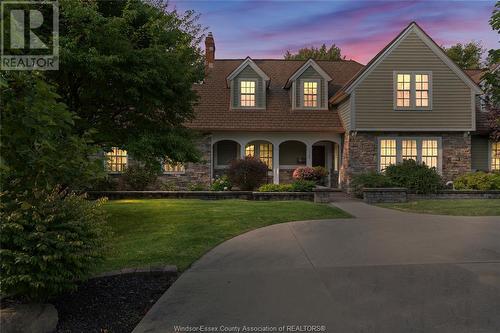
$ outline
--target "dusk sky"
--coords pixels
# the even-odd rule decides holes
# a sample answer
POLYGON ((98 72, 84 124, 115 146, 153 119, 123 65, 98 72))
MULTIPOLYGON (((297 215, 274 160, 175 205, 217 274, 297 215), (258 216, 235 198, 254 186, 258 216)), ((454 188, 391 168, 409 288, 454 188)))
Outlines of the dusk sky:
POLYGON ((254 58, 281 58, 287 49, 295 51, 304 46, 319 46, 324 43, 328 45, 334 43, 341 47, 343 54, 349 59, 353 59, 365 64, 409 23, 414 20, 440 45, 448 46, 458 42, 481 41, 487 49, 498 48, 499 35, 492 31, 488 23, 495 1, 377 1, 373 0, 355 1, 243 1, 232 0, 215 1, 170 0, 170 4, 181 11, 192 9, 201 14, 200 23, 213 32, 216 44, 216 58, 243 58, 247 56, 254 58))

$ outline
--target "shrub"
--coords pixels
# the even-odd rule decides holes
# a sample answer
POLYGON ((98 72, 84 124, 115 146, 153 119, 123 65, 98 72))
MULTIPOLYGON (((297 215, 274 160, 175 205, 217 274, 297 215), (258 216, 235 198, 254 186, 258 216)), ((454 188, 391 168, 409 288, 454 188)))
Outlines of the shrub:
POLYGON ((365 173, 354 175, 350 184, 351 188, 353 192, 356 197, 363 197, 363 188, 376 188, 391 187, 396 185, 386 176, 387 175, 374 172, 365 173))
POLYGON ((187 189, 190 191, 203 191, 207 190, 207 188, 205 184, 201 183, 190 183, 189 185, 188 183, 187 189))
POLYGON ((133 190, 144 190, 150 185, 156 182, 157 178, 160 174, 160 170, 155 167, 136 164, 137 165, 132 165, 126 168, 122 178, 124 182, 128 189, 133 190))
POLYGON ((244 159, 238 159, 232 161, 228 171, 228 176, 232 184, 236 185, 242 190, 253 190, 263 183, 267 174, 268 169, 266 164, 258 159, 251 157, 247 157, 244 159))
POLYGON ((437 172, 435 168, 430 168, 424 164, 420 164, 413 160, 405 160, 401 163, 388 166, 385 171, 386 176, 396 185, 400 187, 404 187, 415 193, 424 194, 437 192, 442 186, 442 181, 441 177, 437 172))
POLYGON ((328 176, 329 174, 328 170, 324 167, 321 166, 317 166, 312 169, 314 169, 314 173, 316 180, 320 180, 328 176))
POLYGON ((458 190, 468 189, 473 190, 500 190, 500 173, 494 173, 477 172, 465 174, 459 177, 454 181, 454 188, 458 190))
POLYGON ((94 265, 101 259, 109 231, 105 221, 105 214, 102 208, 103 200, 91 201, 82 196, 57 189, 50 192, 38 190, 27 191, 23 193, 2 192, 0 208, 2 219, 0 226, 0 239, 2 246, 0 252, 1 264, 1 294, 6 295, 16 295, 39 301, 64 291, 75 289, 77 282, 88 277, 94 265))
POLYGON ((293 191, 293 187, 292 184, 265 184, 261 186, 260 186, 258 190, 260 192, 289 192, 293 191))
POLYGON ((298 180, 316 180, 316 174, 314 168, 306 166, 307 167, 300 167, 294 170, 292 175, 293 179, 298 180))
POLYGON ((214 181, 211 185, 210 188, 211 191, 227 191, 231 190, 232 186, 232 185, 227 176, 228 175, 224 175, 224 176, 217 178, 214 181))
POLYGON ((292 183, 292 191, 295 192, 310 192, 314 189, 316 185, 315 181, 305 180, 298 180, 292 183))

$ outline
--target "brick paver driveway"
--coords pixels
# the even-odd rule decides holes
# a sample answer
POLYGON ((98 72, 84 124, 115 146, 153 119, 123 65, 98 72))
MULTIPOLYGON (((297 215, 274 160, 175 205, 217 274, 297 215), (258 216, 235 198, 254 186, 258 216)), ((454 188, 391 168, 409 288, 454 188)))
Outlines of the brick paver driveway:
MULTIPOLYGON (((325 332, 500 332, 500 217, 456 217, 410 214, 369 206, 359 202, 339 202, 338 206, 356 216, 352 219, 296 222, 270 226, 241 235, 218 246, 198 261, 167 291, 133 332, 175 332, 175 325, 200 329, 200 325, 212 326, 221 331, 224 327, 265 326, 278 329, 284 325, 320 325, 325 332)), ((286 326, 284 332, 294 331, 286 326)))

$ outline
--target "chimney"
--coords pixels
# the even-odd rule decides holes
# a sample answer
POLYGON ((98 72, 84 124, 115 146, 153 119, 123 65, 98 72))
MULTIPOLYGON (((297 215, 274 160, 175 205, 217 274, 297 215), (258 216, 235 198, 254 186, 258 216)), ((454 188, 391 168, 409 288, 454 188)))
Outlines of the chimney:
POLYGON ((205 70, 210 69, 214 67, 215 57, 215 42, 213 37, 212 32, 209 32, 205 40, 205 58, 206 56, 205 63, 205 70))

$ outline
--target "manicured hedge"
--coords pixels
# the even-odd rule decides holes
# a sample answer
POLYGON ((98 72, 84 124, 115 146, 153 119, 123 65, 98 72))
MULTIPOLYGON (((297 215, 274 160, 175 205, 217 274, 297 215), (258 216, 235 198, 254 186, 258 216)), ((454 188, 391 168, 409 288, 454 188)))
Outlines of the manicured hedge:
POLYGON ((475 172, 463 175, 454 180, 454 188, 458 190, 500 190, 500 173, 496 172, 496 173, 475 172))

